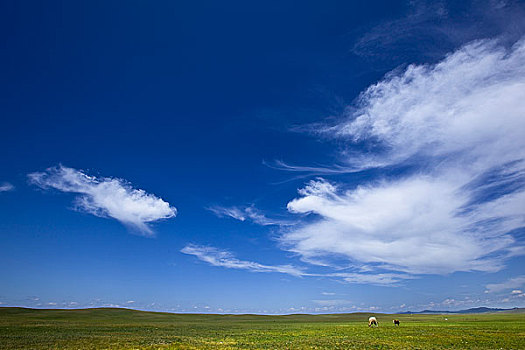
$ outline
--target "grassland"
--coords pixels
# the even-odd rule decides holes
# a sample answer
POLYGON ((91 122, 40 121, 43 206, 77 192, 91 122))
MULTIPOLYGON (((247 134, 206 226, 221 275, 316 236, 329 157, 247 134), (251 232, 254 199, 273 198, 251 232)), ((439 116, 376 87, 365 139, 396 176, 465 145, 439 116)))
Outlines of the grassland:
POLYGON ((367 328, 367 314, 261 316, 251 315, 213 315, 157 313, 120 309, 48 310, 38 310, 15 308, 0 308, 0 349, 366 349, 525 349, 525 313, 506 313, 459 315, 376 315, 380 323, 380 328, 367 328), (394 317, 401 320, 401 327, 395 327, 391 322, 394 317))

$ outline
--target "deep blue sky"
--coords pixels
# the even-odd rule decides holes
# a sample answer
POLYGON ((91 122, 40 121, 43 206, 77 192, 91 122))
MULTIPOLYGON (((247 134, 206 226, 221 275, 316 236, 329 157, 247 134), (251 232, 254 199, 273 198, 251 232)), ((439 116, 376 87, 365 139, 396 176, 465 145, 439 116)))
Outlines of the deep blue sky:
POLYGON ((0 304, 37 307, 79 307, 113 305, 167 311, 291 313, 364 310, 453 309, 483 305, 511 307, 525 305, 523 258, 523 168, 519 142, 506 148, 484 141, 510 139, 523 130, 523 97, 512 88, 524 82, 519 51, 524 6, 519 2, 430 3, 401 1, 259 2, 92 1, 38 2, 3 1, 0 5, 0 117, 0 187, 0 304), (488 112, 469 127, 449 122, 433 100, 450 106, 454 120, 472 121, 463 112, 481 110, 477 92, 510 97, 501 113, 488 112), (436 208, 417 201, 394 219, 387 215, 408 198, 428 198, 429 193, 449 193, 454 196, 461 190, 461 196, 436 199, 436 208), (462 71, 466 57, 446 64, 446 57, 481 39, 481 49, 466 49, 475 77, 462 71), (502 114, 511 134, 496 134, 491 119, 502 114), (155 206, 151 220, 137 218, 157 203, 169 205, 161 215, 155 206), (423 68, 399 86, 390 77, 409 76, 410 64, 423 68), (65 179, 65 168, 78 180, 86 174, 93 177, 78 186, 65 179), (387 85, 379 95, 361 94, 378 81, 387 85), (437 261, 429 262, 414 254, 422 244, 437 261), (350 124, 361 114, 371 115, 363 130, 350 124), (443 220, 439 202, 458 202, 443 220), (152 202, 136 200, 134 189, 143 189, 152 202), (423 116, 432 107, 428 118, 416 122, 406 109, 423 116), (444 73, 432 75, 434 64, 445 64, 444 73), (498 71, 479 62, 491 56, 498 71), (458 176, 457 163, 472 165, 458 176), (492 238, 505 243, 492 250, 492 238), (476 214, 458 219, 460 210, 476 214), (105 183, 116 184, 117 188, 101 189, 105 183), (478 149, 487 157, 465 150, 478 149), (283 265, 295 269, 283 274, 283 265), (449 148, 466 140, 462 148, 449 148), (461 91, 448 95, 457 85, 461 91))

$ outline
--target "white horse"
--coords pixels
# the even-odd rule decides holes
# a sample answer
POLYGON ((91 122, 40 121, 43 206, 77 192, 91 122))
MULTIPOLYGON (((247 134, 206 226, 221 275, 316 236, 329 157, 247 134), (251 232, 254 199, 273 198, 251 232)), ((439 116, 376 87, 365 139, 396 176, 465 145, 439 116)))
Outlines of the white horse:
POLYGON ((369 317, 368 324, 369 328, 370 327, 373 325, 377 326, 378 328, 378 322, 376 318, 374 317, 369 317))

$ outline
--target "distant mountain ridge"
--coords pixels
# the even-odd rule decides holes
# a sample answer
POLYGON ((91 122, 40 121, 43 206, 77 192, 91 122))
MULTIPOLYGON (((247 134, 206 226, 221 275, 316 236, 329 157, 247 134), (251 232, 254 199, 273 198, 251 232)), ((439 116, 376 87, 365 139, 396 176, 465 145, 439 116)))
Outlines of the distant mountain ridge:
POLYGON ((398 314, 468 314, 480 313, 503 312, 525 312, 525 308, 516 308, 518 307, 507 309, 497 308, 481 307, 472 308, 463 310, 453 311, 424 310, 416 312, 414 311, 401 312, 398 314))

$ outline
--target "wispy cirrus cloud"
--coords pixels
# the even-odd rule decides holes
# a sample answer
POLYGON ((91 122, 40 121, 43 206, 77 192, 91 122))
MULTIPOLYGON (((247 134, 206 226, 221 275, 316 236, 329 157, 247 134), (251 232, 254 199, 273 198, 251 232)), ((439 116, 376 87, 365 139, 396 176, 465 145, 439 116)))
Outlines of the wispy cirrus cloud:
POLYGON ((289 265, 265 265, 255 262, 236 259, 233 254, 227 251, 218 249, 214 247, 194 245, 191 244, 184 247, 181 251, 182 253, 195 256, 200 260, 214 266, 235 269, 247 270, 251 272, 275 272, 287 274, 299 277, 305 275, 304 271, 300 268, 289 265))
POLYGON ((219 217, 230 217, 237 220, 241 221, 245 221, 247 218, 247 216, 244 210, 244 209, 239 208, 234 206, 230 207, 213 206, 206 208, 209 210, 219 217))
MULTIPOLYGON (((365 264, 370 267, 413 274, 445 274, 457 271, 497 271, 503 268, 507 258, 525 253, 523 245, 510 232, 525 226, 525 78, 525 40, 521 39, 510 48, 500 46, 497 41, 485 40, 473 42, 459 49, 435 65, 412 65, 402 72, 392 73, 362 93, 356 105, 350 107, 341 121, 315 130, 319 135, 346 141, 349 149, 344 155, 350 173, 369 169, 404 168, 394 176, 385 175, 362 182, 330 182, 320 177, 299 190, 299 197, 287 203, 290 213, 312 214, 312 221, 282 231, 281 242, 284 248, 297 254, 306 262, 326 261, 331 258, 346 259, 352 264, 365 264)), ((295 167, 287 170, 313 172, 317 169, 295 167)), ((335 173, 345 171, 337 166, 335 173)), ((323 175, 332 175, 326 170, 323 175)))
POLYGON ((343 272, 329 273, 318 273, 308 272, 303 268, 291 265, 266 265, 251 261, 237 259, 231 252, 214 247, 189 244, 181 250, 182 253, 195 256, 200 260, 214 266, 232 269, 246 270, 250 272, 267 272, 265 273, 274 272, 288 274, 297 277, 319 277, 336 279, 347 283, 362 284, 368 284, 386 286, 393 286, 404 280, 414 278, 406 274, 383 273, 377 274, 343 272))
MULTIPOLYGON (((323 166, 307 166, 295 165, 289 164, 281 160, 277 160, 272 163, 267 162, 263 162, 263 164, 273 169, 291 172, 293 172, 311 175, 333 175, 350 173, 362 170, 359 168, 353 168, 347 165, 345 166, 341 165, 323 166)), ((305 127, 305 131, 314 131, 311 127, 305 127)), ((321 130, 325 130, 327 125, 323 125, 321 130)), ((319 129, 315 129, 315 133, 319 133, 319 129)))
POLYGON ((359 273, 340 272, 336 273, 330 273, 323 275, 318 276, 342 278, 341 279, 345 282, 353 284, 366 284, 384 286, 395 286, 406 280, 414 279, 414 277, 408 274, 396 273, 377 273, 373 272, 369 273, 359 273))
POLYGON ((341 122, 335 125, 315 129, 321 134, 331 137, 346 139, 350 144, 375 142, 378 146, 374 152, 350 154, 346 162, 358 169, 399 164, 408 160, 447 160, 448 165, 455 161, 464 162, 474 170, 485 170, 492 166, 522 159, 525 151, 515 145, 515 140, 522 146, 521 136, 525 123, 523 116, 525 107, 522 102, 525 71, 523 64, 525 57, 525 40, 518 41, 510 50, 498 45, 497 41, 483 40, 466 45, 435 65, 411 65, 401 74, 392 74, 363 92, 359 98, 357 108, 349 109, 341 122))
POLYGON ((6 182, 2 182, 4 183, 0 184, 0 192, 5 192, 14 190, 15 187, 10 183, 6 182))
POLYGON ((60 166, 49 168, 42 172, 28 174, 29 182, 43 189, 54 189, 64 192, 76 193, 80 195, 75 198, 75 209, 102 217, 111 217, 147 236, 152 236, 153 232, 149 225, 153 222, 174 217, 177 212, 169 203, 158 197, 143 190, 134 188, 123 179, 104 177, 99 178, 87 175, 83 171, 59 165, 60 166))
POLYGON ((436 59, 457 47, 473 40, 498 36, 505 42, 516 41, 525 31, 525 25, 522 20, 525 13, 523 5, 515 1, 494 1, 490 0, 464 1, 460 10, 452 1, 437 1, 417 0, 408 2, 405 14, 398 18, 374 24, 367 28, 363 28, 364 32, 354 44, 352 52, 369 60, 391 62, 395 64, 404 64, 407 59, 415 56, 424 59, 436 59), (462 20, 457 21, 459 15, 462 20))
POLYGON ((287 220, 271 218, 268 217, 262 212, 253 206, 240 207, 236 206, 229 207, 215 206, 206 208, 219 217, 230 217, 237 220, 242 221, 250 221, 256 224, 264 226, 280 225, 291 225, 293 222, 287 220))

